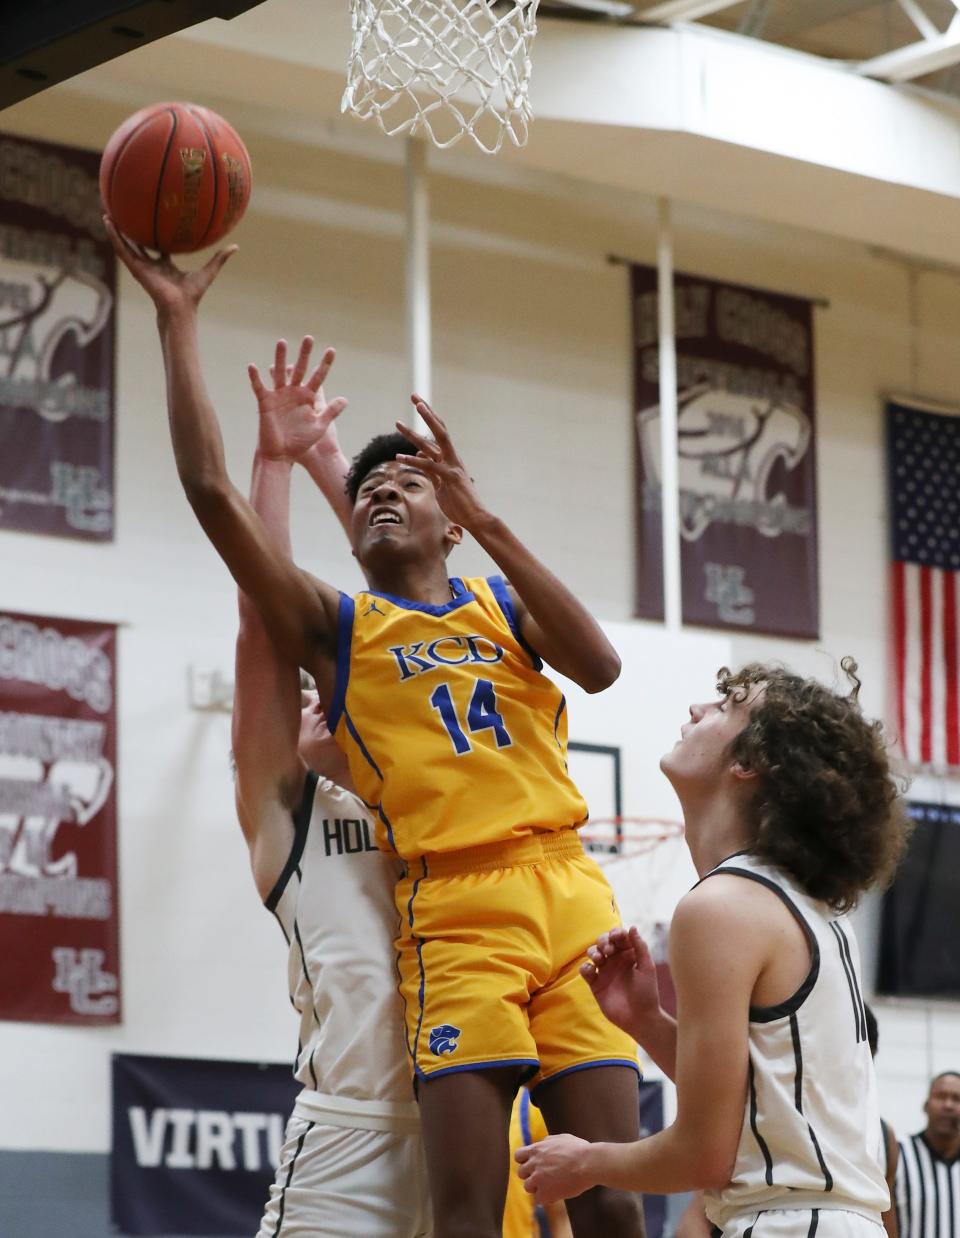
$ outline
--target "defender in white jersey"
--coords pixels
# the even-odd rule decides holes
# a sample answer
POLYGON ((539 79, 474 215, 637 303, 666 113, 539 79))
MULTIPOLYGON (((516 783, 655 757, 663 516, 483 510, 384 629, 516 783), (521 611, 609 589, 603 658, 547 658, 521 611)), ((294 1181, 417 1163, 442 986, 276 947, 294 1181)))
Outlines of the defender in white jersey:
POLYGON ((574 1195, 594 1184, 665 1193, 704 1189, 708 1218, 729 1238, 884 1238, 880 1214, 890 1206, 883 1170, 883 1142, 855 938, 846 915, 864 889, 891 876, 910 829, 889 766, 879 726, 862 718, 854 663, 843 662, 854 688, 847 697, 776 667, 751 664, 736 675, 720 671, 717 701, 692 707, 678 743, 660 762, 683 806, 688 846, 701 880, 676 908, 669 952, 679 1008, 676 1022, 660 1009, 655 967, 636 930, 615 930, 598 941, 583 972, 606 1016, 632 1034, 677 1086, 677 1118, 668 1129, 634 1145, 588 1144, 563 1135, 517 1153, 522 1178, 541 1203, 574 1195))
MULTIPOLYGON (((395 862, 375 848, 369 813, 351 790, 347 763, 330 736, 315 693, 301 694, 298 667, 273 646, 252 604, 241 593, 233 724, 238 815, 248 843, 255 883, 268 909, 276 916, 288 944, 290 998, 301 1019, 295 1075, 302 1084, 257 1238, 418 1238, 429 1233, 429 1201, 418 1114, 409 1077, 393 945, 398 923, 392 894, 397 878, 395 862)), ((279 347, 272 396, 263 403, 250 499, 280 548, 287 545, 291 461, 283 432, 283 393, 288 373, 279 347)), ((344 465, 331 428, 304 463, 335 504, 344 465)))

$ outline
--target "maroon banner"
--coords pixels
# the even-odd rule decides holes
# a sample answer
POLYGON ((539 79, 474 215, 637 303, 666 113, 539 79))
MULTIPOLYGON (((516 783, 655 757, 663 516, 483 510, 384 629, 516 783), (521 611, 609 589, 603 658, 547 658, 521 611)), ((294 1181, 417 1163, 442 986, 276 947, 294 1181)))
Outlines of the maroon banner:
POLYGON ((97 153, 0 134, 0 528, 103 541, 113 539, 114 445, 114 322, 116 259, 102 224, 97 153))
POLYGON ((96 1025, 120 1022, 116 822, 116 631, 113 625, 0 612, 0 1019, 96 1025))
MULTIPOLYGON (((812 307, 810 301, 678 273, 675 277, 682 614, 684 623, 794 637, 817 638, 819 624, 812 307)), ((635 614, 640 618, 663 619, 657 269, 633 265, 631 275, 634 338, 637 502, 637 560, 635 614)))

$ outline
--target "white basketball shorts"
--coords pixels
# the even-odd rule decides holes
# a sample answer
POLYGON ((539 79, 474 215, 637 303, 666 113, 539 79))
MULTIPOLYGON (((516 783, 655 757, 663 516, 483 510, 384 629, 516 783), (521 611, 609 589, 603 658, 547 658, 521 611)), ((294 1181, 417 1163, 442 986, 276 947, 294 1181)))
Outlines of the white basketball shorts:
POLYGON ((428 1238, 431 1224, 426 1169, 419 1132, 362 1129, 307 1120, 295 1113, 288 1123, 280 1160, 257 1238, 428 1238))
POLYGON ((885 1230, 879 1219, 874 1220, 864 1215, 847 1210, 834 1208, 774 1209, 740 1213, 729 1220, 722 1232, 724 1238, 885 1238, 885 1230))

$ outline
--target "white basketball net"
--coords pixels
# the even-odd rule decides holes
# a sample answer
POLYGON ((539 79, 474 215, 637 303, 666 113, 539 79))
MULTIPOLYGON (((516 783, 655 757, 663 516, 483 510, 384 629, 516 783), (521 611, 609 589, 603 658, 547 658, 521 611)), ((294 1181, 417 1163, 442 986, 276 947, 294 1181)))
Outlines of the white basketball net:
POLYGON ((388 136, 425 134, 440 149, 454 145, 467 133, 484 152, 495 154, 507 136, 518 147, 525 145, 532 116, 527 98, 531 71, 530 49, 535 35, 537 0, 351 0, 353 38, 341 111, 349 111, 363 119, 373 117, 388 136))
POLYGON ((589 821, 583 828, 582 837, 588 854, 601 865, 614 891, 624 925, 636 924, 657 960, 661 962, 669 925, 676 904, 695 879, 684 839, 682 826, 672 821, 630 819, 621 823, 589 821), (622 840, 618 848, 611 845, 613 828, 619 829, 622 840))

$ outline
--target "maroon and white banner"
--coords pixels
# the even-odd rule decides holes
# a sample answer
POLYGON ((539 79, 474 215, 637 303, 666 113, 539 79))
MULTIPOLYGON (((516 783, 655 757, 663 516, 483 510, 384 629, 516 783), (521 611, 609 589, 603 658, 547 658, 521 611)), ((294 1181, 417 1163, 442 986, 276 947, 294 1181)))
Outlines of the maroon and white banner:
POLYGON ((98 186, 99 155, 92 152, 0 134, 0 527, 91 540, 113 539, 114 447, 114 322, 116 259, 104 230, 98 186))
MULTIPOLYGON (((682 608, 684 623, 796 637, 817 638, 819 623, 812 307, 810 301, 678 273, 675 278, 682 608)), ((631 270, 634 341, 637 499, 637 563, 635 613, 640 618, 663 619, 657 269, 634 265, 631 270)))
POLYGON ((116 821, 116 634, 115 625, 31 616, 0 611, 0 1019, 81 1024, 118 1023, 120 1018, 116 821))

